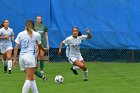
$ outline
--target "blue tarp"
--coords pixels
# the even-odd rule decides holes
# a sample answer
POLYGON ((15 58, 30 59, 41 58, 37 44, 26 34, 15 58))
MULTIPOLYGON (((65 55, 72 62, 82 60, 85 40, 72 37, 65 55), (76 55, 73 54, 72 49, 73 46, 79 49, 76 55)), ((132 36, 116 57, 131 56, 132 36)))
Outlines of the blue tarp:
POLYGON ((29 18, 35 20, 36 15, 41 15, 43 18, 43 22, 48 26, 49 30, 49 37, 50 47, 54 48, 58 48, 59 47, 59 43, 68 36, 71 35, 72 31, 71 30, 74 25, 78 26, 80 31, 84 34, 86 34, 85 28, 90 28, 93 38, 89 40, 83 42, 81 47, 84 47, 100 49, 140 49, 140 16, 140 0, 42 0, 38 2, 35 2, 35 0, 25 0, 21 1, 15 0, 8 1, 10 0, 1 0, 0 3, 0 15, 0 21, 1 21, 5 18, 9 19, 11 24, 10 25, 14 30, 16 36, 19 31, 22 31, 24 28, 25 20, 29 18))

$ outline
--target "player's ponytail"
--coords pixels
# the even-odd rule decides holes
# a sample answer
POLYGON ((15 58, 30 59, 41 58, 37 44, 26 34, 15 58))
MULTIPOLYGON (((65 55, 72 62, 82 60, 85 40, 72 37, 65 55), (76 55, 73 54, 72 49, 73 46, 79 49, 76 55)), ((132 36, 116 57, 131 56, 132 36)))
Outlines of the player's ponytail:
POLYGON ((31 20, 27 20, 26 23, 26 29, 31 38, 32 38, 32 35, 34 27, 34 22, 31 20))

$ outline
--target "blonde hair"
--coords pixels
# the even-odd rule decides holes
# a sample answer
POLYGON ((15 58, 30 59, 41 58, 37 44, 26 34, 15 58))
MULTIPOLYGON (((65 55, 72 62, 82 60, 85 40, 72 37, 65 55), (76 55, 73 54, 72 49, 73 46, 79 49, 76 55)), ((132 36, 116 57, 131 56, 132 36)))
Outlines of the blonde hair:
POLYGON ((34 29, 34 22, 31 20, 27 20, 26 23, 26 29, 28 33, 30 36, 30 38, 32 38, 32 34, 34 29))

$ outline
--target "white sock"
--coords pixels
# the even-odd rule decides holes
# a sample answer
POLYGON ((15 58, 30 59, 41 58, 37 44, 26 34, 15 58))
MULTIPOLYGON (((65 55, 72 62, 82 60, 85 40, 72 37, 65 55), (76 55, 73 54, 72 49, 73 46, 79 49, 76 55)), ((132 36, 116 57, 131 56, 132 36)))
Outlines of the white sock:
POLYGON ((28 93, 29 90, 31 86, 31 84, 30 80, 26 80, 24 84, 22 89, 22 93, 28 93))
POLYGON ((8 70, 12 70, 12 60, 8 60, 8 70))
POLYGON ((79 69, 79 67, 77 66, 73 66, 74 71, 75 70, 79 69))
POLYGON ((88 70, 84 71, 83 72, 83 78, 86 79, 87 79, 88 74, 88 70))
POLYGON ((38 93, 38 90, 36 85, 36 81, 34 80, 32 80, 31 83, 31 89, 33 93, 38 93))
POLYGON ((2 60, 2 61, 4 65, 4 66, 8 66, 7 65, 6 61, 2 60))

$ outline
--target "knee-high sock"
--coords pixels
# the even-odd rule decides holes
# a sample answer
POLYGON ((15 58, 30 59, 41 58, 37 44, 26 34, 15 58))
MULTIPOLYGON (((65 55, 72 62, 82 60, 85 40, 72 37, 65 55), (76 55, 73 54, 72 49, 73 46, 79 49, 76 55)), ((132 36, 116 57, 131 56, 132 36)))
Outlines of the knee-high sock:
POLYGON ((83 78, 86 79, 87 79, 88 74, 88 70, 84 71, 83 72, 83 78))
POLYGON ((22 89, 22 93, 28 93, 29 90, 31 86, 31 81, 30 80, 26 80, 24 84, 22 89))
POLYGON ((2 60, 2 61, 4 65, 4 67, 8 65, 7 64, 6 61, 2 60))
POLYGON ((12 60, 8 60, 8 70, 12 70, 12 60))
POLYGON ((34 80, 32 80, 31 83, 31 89, 33 93, 38 93, 38 90, 36 85, 36 81, 34 80))
POLYGON ((40 71, 36 70, 35 73, 36 76, 40 78, 44 77, 43 76, 43 75, 40 71))
POLYGON ((40 60, 40 70, 42 71, 44 68, 44 60, 40 60))

